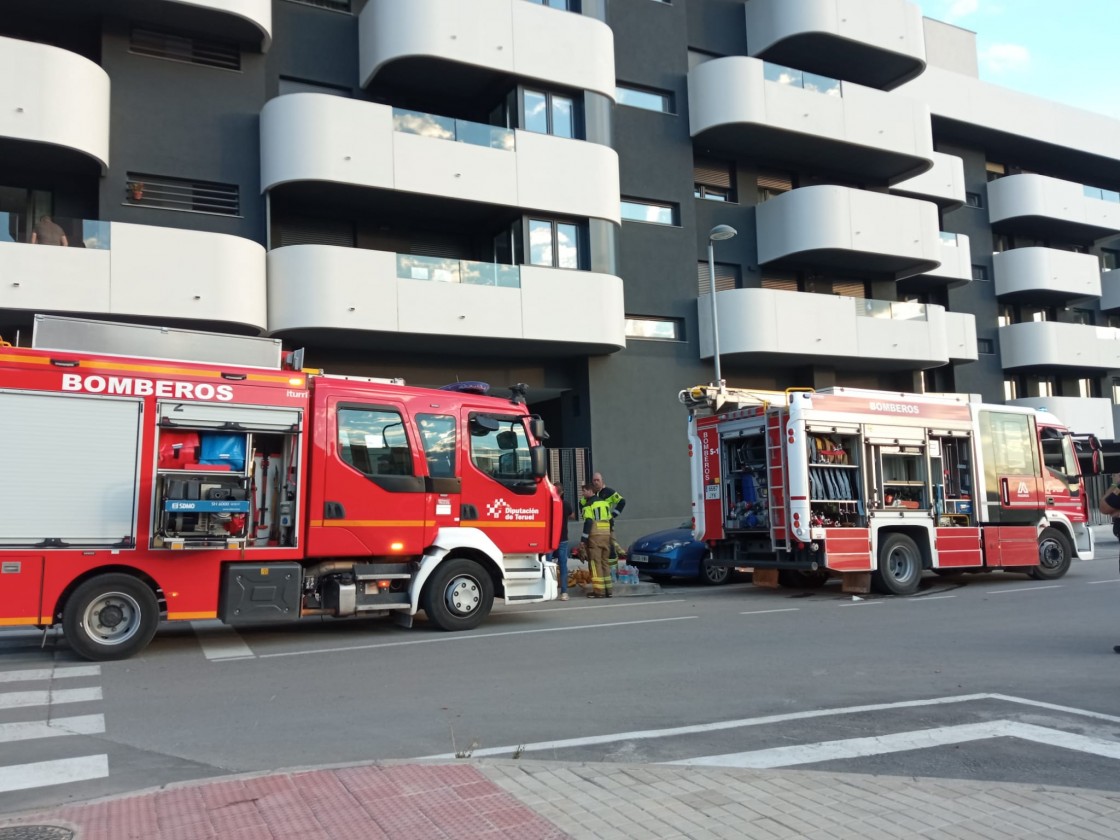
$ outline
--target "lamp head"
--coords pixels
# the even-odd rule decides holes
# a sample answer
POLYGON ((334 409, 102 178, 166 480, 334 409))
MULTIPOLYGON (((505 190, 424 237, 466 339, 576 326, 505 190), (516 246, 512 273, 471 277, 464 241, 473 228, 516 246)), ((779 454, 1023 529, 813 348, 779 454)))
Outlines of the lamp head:
POLYGON ((712 228, 709 234, 709 239, 714 241, 727 240, 737 235, 737 231, 732 226, 720 224, 712 228))

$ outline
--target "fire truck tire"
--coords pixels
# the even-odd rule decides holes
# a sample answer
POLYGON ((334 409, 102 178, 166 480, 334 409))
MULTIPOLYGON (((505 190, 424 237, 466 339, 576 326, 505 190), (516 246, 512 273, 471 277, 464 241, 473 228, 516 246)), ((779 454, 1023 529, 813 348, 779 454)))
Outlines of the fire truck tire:
POLYGON ((1028 574, 1033 578, 1039 580, 1052 580, 1060 578, 1066 574, 1070 567, 1072 559, 1072 547, 1068 538, 1063 532, 1056 528, 1048 527, 1043 530, 1038 538, 1039 554, 1039 566, 1031 569, 1028 574))
POLYGON ((923 572, 921 552, 912 538, 903 533, 892 533, 884 536, 879 546, 877 569, 872 575, 873 586, 879 592, 896 595, 910 595, 917 591, 923 572))
POLYGON ((141 650, 153 639, 159 620, 159 608, 155 593, 146 584, 134 577, 124 574, 106 574, 89 579, 77 587, 67 600, 63 610, 63 628, 65 637, 73 650, 82 657, 95 661, 106 661, 128 658, 141 650))
POLYGON ((728 583, 731 575, 731 569, 726 566, 715 566, 711 565, 711 555, 706 553, 701 559, 699 565, 699 579, 702 584, 714 586, 728 583))
POLYGON ((425 586, 422 605, 429 620, 442 630, 449 631, 471 630, 480 625, 490 612, 493 604, 494 594, 493 582, 490 576, 477 562, 464 558, 456 558, 441 563, 425 586))

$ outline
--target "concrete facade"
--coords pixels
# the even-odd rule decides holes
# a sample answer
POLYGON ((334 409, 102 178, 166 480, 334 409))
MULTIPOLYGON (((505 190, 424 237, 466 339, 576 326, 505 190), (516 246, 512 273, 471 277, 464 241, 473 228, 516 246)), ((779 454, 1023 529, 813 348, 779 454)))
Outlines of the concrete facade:
POLYGON ((715 243, 722 373, 731 385, 760 388, 844 386, 966 392, 1048 406, 1111 442, 1120 374, 1120 282, 1120 122, 979 81, 974 33, 927 19, 907 0, 577 0, 543 3, 526 0, 147 0, 10 0, 0 27, 0 290, 0 336, 26 344, 35 311, 277 336, 332 373, 403 377, 417 385, 481 378, 499 389, 524 381, 557 449, 587 450, 590 464, 629 498, 620 539, 680 523, 690 509, 683 411, 676 392, 713 378, 707 232, 729 224, 738 235, 715 243), (36 249, 29 236, 44 213, 63 221, 70 248, 36 249))

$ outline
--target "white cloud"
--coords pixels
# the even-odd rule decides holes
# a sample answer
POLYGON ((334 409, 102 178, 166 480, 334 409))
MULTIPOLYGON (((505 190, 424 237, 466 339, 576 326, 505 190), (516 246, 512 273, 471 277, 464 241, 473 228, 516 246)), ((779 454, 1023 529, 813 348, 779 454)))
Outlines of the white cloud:
POLYGON ((1031 59, 1029 48, 1019 44, 1005 43, 994 43, 980 51, 980 60, 988 71, 994 75, 1002 75, 1023 70, 1029 66, 1031 59))
POLYGON ((979 5, 979 0, 953 0, 946 14, 947 20, 951 22, 975 13, 978 9, 979 5))

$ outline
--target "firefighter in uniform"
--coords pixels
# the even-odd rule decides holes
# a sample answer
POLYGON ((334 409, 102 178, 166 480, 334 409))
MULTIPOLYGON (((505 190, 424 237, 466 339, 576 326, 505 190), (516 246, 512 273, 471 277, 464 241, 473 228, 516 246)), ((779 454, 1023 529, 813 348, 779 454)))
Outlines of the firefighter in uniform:
POLYGON ((584 523, 581 542, 587 549, 592 580, 592 590, 587 597, 612 597, 612 584, 609 561, 611 548, 611 530, 612 506, 609 500, 591 497, 583 508, 584 523))

